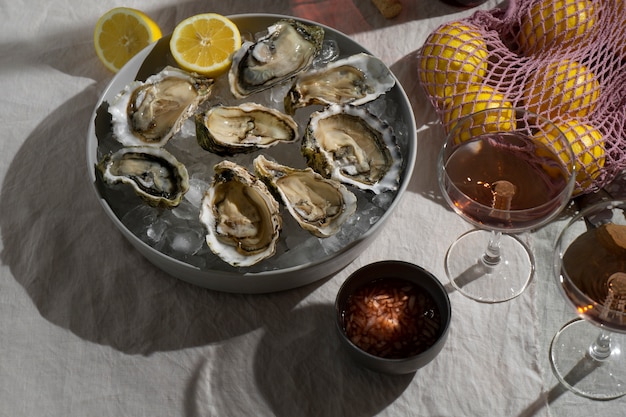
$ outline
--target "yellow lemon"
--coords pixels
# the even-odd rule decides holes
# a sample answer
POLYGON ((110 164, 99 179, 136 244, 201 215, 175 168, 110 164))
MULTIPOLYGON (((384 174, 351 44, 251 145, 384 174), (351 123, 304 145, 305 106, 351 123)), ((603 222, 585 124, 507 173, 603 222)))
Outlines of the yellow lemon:
POLYGON ((231 63, 231 55, 241 47, 241 37, 237 26, 229 19, 221 15, 213 13, 206 13, 189 17, 178 24, 173 31, 170 43, 170 50, 174 59, 180 67, 186 70, 210 77, 216 77, 227 71, 231 63))
POLYGON ((94 43, 96 54, 104 65, 113 72, 117 72, 135 55, 151 43, 161 38, 162 34, 158 25, 144 13, 138 10, 124 7, 119 7, 110 10, 99 18, 94 29, 94 43))
POLYGON ((476 27, 458 21, 442 25, 431 34, 425 43, 420 54, 420 81, 430 95, 442 101, 458 87, 470 84, 478 84, 482 82, 487 70, 489 53, 485 41, 476 27))
POLYGON ((566 48, 588 40, 596 22, 596 10, 593 0, 541 0, 534 3, 527 12, 520 17, 520 28, 518 38, 519 45, 523 52, 528 55, 542 52, 552 48, 566 48))
MULTIPOLYGON (((592 185, 593 180, 599 175, 605 163, 605 142, 603 136, 598 129, 591 125, 583 123, 575 119, 571 119, 555 123, 555 129, 559 129, 567 139, 571 146, 575 158, 576 180, 577 184, 573 194, 577 194, 583 191, 592 185)), ((570 160, 569 156, 555 140, 558 132, 548 130, 540 141, 550 146, 557 151, 563 162, 567 164, 570 160)))
POLYGON ((465 90, 457 90, 453 96, 446 102, 443 115, 443 123, 450 132, 462 119, 462 125, 458 131, 458 137, 454 140, 458 143, 469 140, 473 137, 486 133, 500 131, 509 131, 515 129, 515 112, 512 102, 492 87, 485 85, 471 85, 465 90), (496 109, 487 112, 488 109, 496 109))
POLYGON ((537 70, 533 73, 524 87, 523 95, 525 104, 528 110, 546 117, 553 120, 559 116, 583 117, 587 115, 594 109, 599 96, 601 87, 594 73, 585 66, 573 60, 561 60, 550 64, 537 70))

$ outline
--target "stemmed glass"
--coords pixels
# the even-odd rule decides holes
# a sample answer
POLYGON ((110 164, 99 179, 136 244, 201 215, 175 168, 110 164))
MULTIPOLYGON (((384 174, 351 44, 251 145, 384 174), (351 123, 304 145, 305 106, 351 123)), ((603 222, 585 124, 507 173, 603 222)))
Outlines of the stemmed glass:
POLYGON ((626 393, 626 305, 626 201, 605 201, 589 207, 578 214, 568 223, 556 241, 554 263, 555 274, 562 293, 575 309, 579 317, 568 323, 556 333, 550 347, 550 359, 554 373, 563 385, 572 391, 584 397, 607 400, 619 397, 626 393))
POLYGON ((486 303, 495 303, 509 300, 523 293, 534 273, 534 257, 525 244, 517 237, 508 233, 517 233, 541 226, 556 216, 569 201, 575 181, 573 152, 569 142, 556 125, 544 118, 520 108, 493 108, 471 114, 454 122, 450 128, 438 160, 439 185, 446 200, 454 211, 477 228, 459 237, 449 248, 445 260, 446 271, 453 287, 469 298, 486 303))

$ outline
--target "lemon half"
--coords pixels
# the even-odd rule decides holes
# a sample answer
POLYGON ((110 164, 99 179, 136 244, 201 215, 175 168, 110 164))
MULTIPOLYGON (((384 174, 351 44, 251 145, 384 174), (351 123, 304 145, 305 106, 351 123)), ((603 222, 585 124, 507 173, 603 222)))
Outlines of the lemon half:
POLYGON ((153 42, 161 38, 162 34, 158 25, 144 13, 138 10, 124 7, 118 7, 110 10, 99 18, 94 29, 94 44, 96 53, 100 60, 107 68, 116 73, 134 56, 140 51, 153 42))
POLYGON ((241 47, 241 38, 237 26, 229 19, 221 15, 213 13, 206 13, 189 17, 178 24, 174 30, 170 42, 170 50, 174 59, 180 67, 186 70, 210 77, 215 77, 227 71, 231 63, 231 55, 241 47))

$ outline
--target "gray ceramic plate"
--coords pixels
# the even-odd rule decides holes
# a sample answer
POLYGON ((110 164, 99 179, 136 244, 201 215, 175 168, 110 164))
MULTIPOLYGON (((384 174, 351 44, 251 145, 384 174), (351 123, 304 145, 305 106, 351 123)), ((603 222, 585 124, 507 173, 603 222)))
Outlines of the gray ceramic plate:
MULTIPOLYGON (((191 255, 179 254, 170 249, 164 250, 160 243, 148 242, 128 223, 129 213, 140 205, 139 199, 127 189, 104 186, 98 181, 94 167, 102 155, 120 146, 112 138, 107 110, 108 102, 133 79, 144 79, 168 65, 175 65, 169 51, 168 36, 138 54, 115 76, 103 94, 95 109, 87 138, 87 158, 89 173, 96 194, 108 217, 137 250, 156 266, 175 277, 196 285, 220 291, 242 293, 259 293, 279 291, 297 287, 328 277, 346 266, 373 240, 395 208, 409 181, 416 157, 416 132, 415 121, 408 98, 399 83, 374 104, 379 109, 388 109, 380 116, 394 128, 402 154, 403 162, 398 190, 381 198, 364 192, 358 192, 359 206, 354 222, 346 224, 337 236, 321 240, 294 226, 282 208, 285 223, 276 255, 249 268, 234 268, 219 259, 205 247, 191 255)), ((243 35, 252 35, 261 32, 278 20, 287 16, 261 14, 231 15, 243 35)), ((368 51, 344 35, 331 28, 321 25, 325 30, 325 40, 338 46, 340 57, 368 51)), ((283 164, 300 165, 304 163, 298 152, 277 150, 269 154, 283 164), (286 154, 293 155, 284 160, 286 154)), ((206 164, 211 166, 219 160, 207 153, 206 164)), ((151 216, 170 215, 156 210, 151 216)), ((249 158, 238 162, 248 164, 249 158)), ((185 164, 184 156, 178 158, 185 164)))

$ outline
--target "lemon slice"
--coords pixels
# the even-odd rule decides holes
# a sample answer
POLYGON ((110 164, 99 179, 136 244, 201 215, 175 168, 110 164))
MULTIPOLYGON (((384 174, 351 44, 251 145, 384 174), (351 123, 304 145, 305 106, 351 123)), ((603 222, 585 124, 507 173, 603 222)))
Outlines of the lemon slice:
POLYGON ((186 19, 179 23, 174 30, 170 42, 170 50, 174 59, 182 69, 210 77, 215 77, 225 72, 230 66, 232 53, 241 48, 241 38, 237 26, 229 19, 221 15, 213 13, 206 13, 193 16, 186 19))
POLYGON ((140 51, 151 43, 161 38, 162 34, 158 25, 144 13, 138 10, 124 7, 118 7, 110 10, 99 18, 94 29, 94 44, 97 55, 104 65, 113 72, 117 72, 134 56, 140 51))

